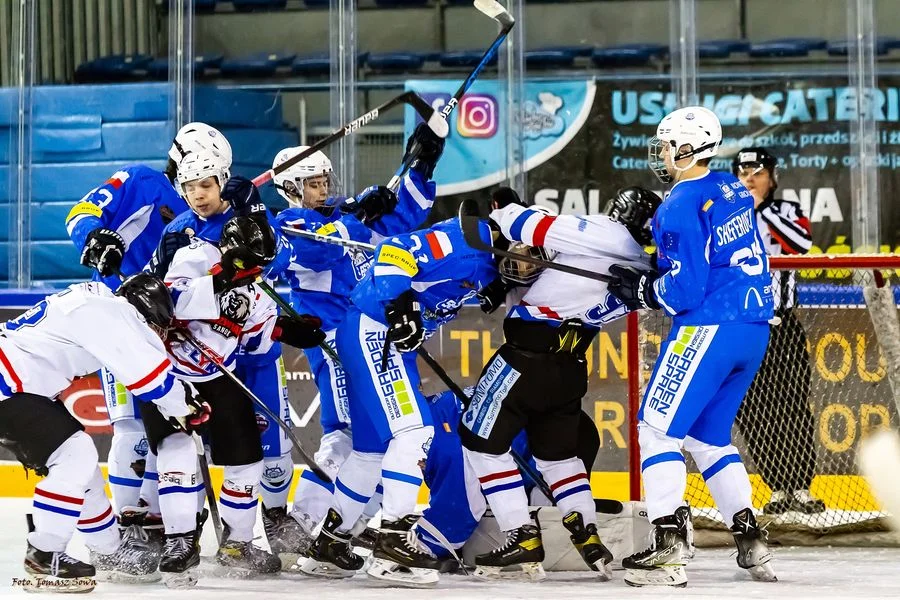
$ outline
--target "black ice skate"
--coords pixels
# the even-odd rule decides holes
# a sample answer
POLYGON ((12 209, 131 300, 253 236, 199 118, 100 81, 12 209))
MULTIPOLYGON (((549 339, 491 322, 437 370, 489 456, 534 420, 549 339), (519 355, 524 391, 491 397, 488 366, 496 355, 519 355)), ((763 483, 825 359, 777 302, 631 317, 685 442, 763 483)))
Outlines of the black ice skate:
POLYGON ((306 575, 327 578, 344 578, 351 577, 365 564, 363 558, 353 553, 350 546, 351 534, 338 532, 338 527, 343 523, 342 519, 335 509, 330 508, 327 514, 320 533, 313 543, 305 559, 301 558, 295 567, 291 569, 292 573, 298 571, 306 575))
POLYGON ((104 555, 94 551, 90 551, 90 562, 95 567, 98 580, 120 583, 149 583, 158 581, 162 578, 158 570, 161 555, 140 539, 128 536, 123 537, 118 548, 114 553, 104 555))
POLYGON ((751 509, 747 508, 735 514, 731 528, 738 551, 737 562, 740 567, 747 570, 755 580, 770 582, 778 581, 770 562, 773 556, 766 543, 766 534, 758 525, 751 509))
POLYGON ((24 566, 30 582, 25 589, 29 591, 63 592, 74 593, 84 593, 92 591, 96 585, 95 572, 94 566, 75 559, 64 552, 47 552, 37 549, 28 542, 24 566))
POLYGON ((282 568, 286 569, 296 562, 299 557, 305 554, 311 545, 312 539, 310 535, 293 516, 289 515, 285 507, 266 508, 263 504, 262 519, 265 533, 272 552, 278 556, 281 562, 282 568))
POLYGON ((523 577, 531 581, 540 581, 547 577, 541 564, 544 559, 544 551, 539 528, 534 525, 528 524, 508 532, 506 542, 500 547, 490 552, 475 557, 475 576, 484 579, 493 579, 511 577, 523 577))
POLYGON ((223 523, 223 536, 225 540, 219 548, 215 556, 216 563, 218 564, 217 573, 225 577, 248 578, 263 574, 274 574, 281 571, 281 561, 277 556, 253 545, 251 541, 242 541, 230 540, 230 529, 227 523, 223 523))
POLYGON ((167 534, 161 560, 159 564, 159 570, 167 587, 174 588, 193 587, 197 582, 199 577, 200 551, 198 529, 185 533, 167 534))
POLYGON ((608 581, 612 578, 611 565, 614 556, 601 541, 595 524, 584 525, 583 518, 580 513, 574 511, 565 515, 562 520, 563 525, 571 533, 570 540, 581 555, 586 564, 594 571, 598 572, 599 578, 603 581, 608 581))
POLYGON ((379 534, 371 565, 367 572, 370 577, 405 587, 432 587, 438 582, 440 570, 443 564, 419 539, 416 530, 410 529, 405 531, 383 531, 379 534))
POLYGON ((664 516, 653 521, 654 528, 649 548, 625 558, 622 563, 626 571, 624 579, 627 584, 634 586, 657 585, 684 587, 688 584, 684 567, 693 556, 693 535, 689 507, 679 507, 673 515, 664 516))

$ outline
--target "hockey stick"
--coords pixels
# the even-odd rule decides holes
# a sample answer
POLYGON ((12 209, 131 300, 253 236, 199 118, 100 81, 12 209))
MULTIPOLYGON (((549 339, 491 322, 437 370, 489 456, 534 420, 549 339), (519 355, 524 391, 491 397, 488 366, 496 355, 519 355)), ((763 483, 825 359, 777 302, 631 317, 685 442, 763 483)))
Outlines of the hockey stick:
POLYGON ((382 113, 402 104, 410 105, 428 124, 431 129, 441 138, 445 138, 449 132, 449 127, 445 120, 426 102, 414 92, 408 91, 382 104, 333 132, 308 148, 279 165, 259 175, 252 180, 255 186, 260 186, 268 182, 275 176, 283 172, 318 151, 372 123, 380 117, 382 113))
POLYGON ((197 449, 198 459, 199 465, 204 482, 205 493, 214 530, 220 548, 224 542, 224 531, 214 491, 212 485, 209 466, 202 440, 196 432, 190 432, 189 434, 194 441, 197 449))
POLYGON ((291 235, 329 244, 342 246, 352 250, 373 252, 376 246, 373 244, 319 234, 311 231, 295 229, 287 227, 281 227, 281 231, 286 234, 291 235))
POLYGON ((257 397, 243 382, 222 364, 221 360, 214 356, 204 344, 198 340, 188 330, 179 330, 179 334, 207 360, 214 364, 219 371, 236 385, 246 397, 252 401, 267 417, 275 422, 285 433, 291 441, 301 457, 316 476, 327 483, 332 483, 331 479, 308 455, 290 427, 269 409, 262 400, 257 397))
POLYGON ((481 238, 479 224, 481 220, 476 201, 468 197, 459 206, 459 220, 465 242, 473 249, 490 253, 496 256, 507 257, 518 261, 537 265, 547 269, 551 269, 586 278, 607 283, 619 281, 617 277, 598 273, 521 254, 514 253, 496 248, 484 242, 481 238))
MULTIPOLYGON (((498 35, 486 51, 479 62, 469 74, 454 95, 440 111, 439 116, 444 120, 446 129, 449 133, 449 117, 464 95, 470 89, 481 72, 489 63, 515 24, 515 20, 502 5, 495 0, 474 0, 475 8, 496 21, 500 27, 500 31, 498 35)), ((399 187, 400 181, 420 153, 418 148, 412 148, 408 156, 395 173, 387 186, 395 192, 399 187)), ((430 119, 428 127, 437 132, 430 119)))
MULTIPOLYGON (((283 298, 265 281, 259 281, 255 283, 291 318, 302 321, 303 317, 283 298)), ((320 342, 318 346, 337 366, 341 366, 341 362, 338 356, 333 349, 324 342, 320 342)))

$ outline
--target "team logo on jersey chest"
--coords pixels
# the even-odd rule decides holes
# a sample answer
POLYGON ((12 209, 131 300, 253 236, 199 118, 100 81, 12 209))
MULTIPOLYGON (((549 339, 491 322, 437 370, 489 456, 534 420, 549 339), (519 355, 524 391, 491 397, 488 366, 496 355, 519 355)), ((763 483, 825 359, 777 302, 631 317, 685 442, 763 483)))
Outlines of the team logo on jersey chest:
POLYGON ((361 280, 366 275, 372 264, 374 255, 370 253, 361 251, 355 251, 350 253, 351 262, 354 275, 357 281, 361 280))
POLYGON ((245 322, 249 316, 250 312, 250 299, 247 295, 233 291, 221 296, 219 301, 220 307, 220 318, 210 322, 211 329, 226 338, 237 337, 240 333, 245 322))

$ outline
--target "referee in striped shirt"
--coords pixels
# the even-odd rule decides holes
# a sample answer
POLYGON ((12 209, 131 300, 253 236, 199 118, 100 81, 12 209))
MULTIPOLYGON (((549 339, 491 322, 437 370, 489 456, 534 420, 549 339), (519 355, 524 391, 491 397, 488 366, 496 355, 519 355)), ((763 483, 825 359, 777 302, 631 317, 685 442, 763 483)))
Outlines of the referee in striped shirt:
MULTIPOLYGON (((810 404, 811 367, 806 334, 799 319, 794 313, 796 302, 795 271, 772 271, 776 316, 781 318, 780 325, 772 325, 770 339, 765 357, 739 411, 736 422, 746 442, 748 450, 765 482, 774 492, 763 510, 767 514, 780 514, 790 511, 812 514, 825 511, 824 503, 811 495, 810 490, 816 467, 816 449, 814 435, 814 418, 810 404)), ((812 244, 810 224, 797 203, 774 197, 777 186, 777 159, 764 148, 750 147, 741 150, 732 161, 732 171, 753 195, 758 227, 767 253, 771 256, 786 254, 807 254, 812 244)))

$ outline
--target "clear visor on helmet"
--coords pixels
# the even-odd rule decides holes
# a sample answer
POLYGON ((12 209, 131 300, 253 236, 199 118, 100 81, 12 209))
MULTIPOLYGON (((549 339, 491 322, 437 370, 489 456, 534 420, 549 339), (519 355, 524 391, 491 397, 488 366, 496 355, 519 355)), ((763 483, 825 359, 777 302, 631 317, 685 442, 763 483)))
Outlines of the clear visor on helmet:
POLYGON ((287 196, 288 203, 293 207, 298 208, 323 209, 336 205, 334 198, 342 198, 342 192, 340 182, 334 173, 329 171, 321 174, 284 180, 281 187, 287 196))

